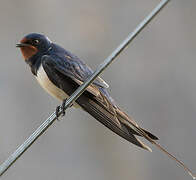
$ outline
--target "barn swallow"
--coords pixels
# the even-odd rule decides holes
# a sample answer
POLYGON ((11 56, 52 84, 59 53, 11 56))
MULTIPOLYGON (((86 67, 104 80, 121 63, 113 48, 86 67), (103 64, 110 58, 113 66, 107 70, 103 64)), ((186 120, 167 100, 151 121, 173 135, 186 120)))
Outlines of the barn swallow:
MULTIPOLYGON (((16 46, 20 48, 21 51, 26 63, 31 67, 31 71, 39 83, 49 94, 63 102, 85 81, 90 77, 93 73, 92 69, 80 59, 76 56, 71 53, 60 46, 54 43, 47 37, 41 34, 32 33, 25 36, 16 46)), ((182 162, 178 160, 159 145, 155 140, 159 140, 156 136, 146 130, 142 128, 129 116, 119 108, 112 97, 110 95, 107 90, 109 86, 101 77, 97 77, 96 79, 74 103, 73 105, 82 109, 87 112, 104 125, 118 135, 130 142, 144 149, 151 151, 151 149, 140 140, 137 136, 141 136, 143 137, 156 146, 165 153, 171 158, 175 160, 181 165, 188 171, 189 170, 182 162)))

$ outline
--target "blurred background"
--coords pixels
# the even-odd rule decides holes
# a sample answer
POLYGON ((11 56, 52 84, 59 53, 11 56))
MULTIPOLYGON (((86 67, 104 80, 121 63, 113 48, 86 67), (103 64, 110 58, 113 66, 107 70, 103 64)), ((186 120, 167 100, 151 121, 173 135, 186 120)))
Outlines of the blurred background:
MULTIPOLYGON (((87 62, 93 69, 104 60, 160 1, 154 0, 80 0, 36 0, 32 1, 20 0, 1 0, 0 5, 0 50, 1 54, 0 75, 0 109, 1 115, 0 138, 0 164, 55 110, 60 103, 44 92, 33 77, 29 68, 25 63, 19 50, 15 48, 15 44, 25 35, 31 32, 44 33, 52 40, 69 50, 87 62)), ((196 63, 195 59, 196 55, 196 14, 195 10, 196 4, 195 0, 173 0, 166 7, 101 76, 110 84, 110 92, 120 106, 129 114, 133 116, 140 125, 158 136, 161 144, 183 161, 192 169, 196 171, 196 133, 195 129, 196 125, 196 63)), ((64 179, 73 180, 79 179, 83 180, 131 180, 163 180, 167 179, 182 180, 190 178, 187 174, 165 155, 151 145, 154 152, 150 153, 135 146, 114 134, 86 113, 72 107, 67 112, 66 116, 60 121, 55 123, 5 174, 1 179, 8 180, 13 179, 17 180, 26 179, 30 180, 37 179, 60 180, 64 179)))

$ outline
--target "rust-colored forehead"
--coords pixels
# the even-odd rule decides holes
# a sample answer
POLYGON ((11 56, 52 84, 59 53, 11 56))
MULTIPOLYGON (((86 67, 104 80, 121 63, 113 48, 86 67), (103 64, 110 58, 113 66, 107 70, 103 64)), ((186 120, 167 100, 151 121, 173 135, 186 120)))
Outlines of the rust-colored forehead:
POLYGON ((23 43, 27 42, 28 39, 25 37, 19 42, 23 43))

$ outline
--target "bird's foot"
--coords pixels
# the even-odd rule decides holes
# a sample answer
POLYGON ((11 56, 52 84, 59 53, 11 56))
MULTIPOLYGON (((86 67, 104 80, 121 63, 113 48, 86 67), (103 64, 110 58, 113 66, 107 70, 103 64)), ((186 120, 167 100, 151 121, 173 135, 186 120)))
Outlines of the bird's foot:
MULTIPOLYGON (((65 111, 66 111, 65 104, 66 104, 67 99, 64 99, 61 106, 58 106, 56 107, 56 116, 58 121, 59 120, 60 114, 62 117, 65 116, 66 113, 65 111), (62 112, 61 111, 62 111, 62 112), (60 112, 61 112, 61 113, 60 112)), ((72 107, 73 104, 71 104, 69 107, 72 107)))
POLYGON ((56 115, 57 120, 59 120, 60 114, 60 112, 61 106, 57 106, 56 109, 55 113, 56 115))

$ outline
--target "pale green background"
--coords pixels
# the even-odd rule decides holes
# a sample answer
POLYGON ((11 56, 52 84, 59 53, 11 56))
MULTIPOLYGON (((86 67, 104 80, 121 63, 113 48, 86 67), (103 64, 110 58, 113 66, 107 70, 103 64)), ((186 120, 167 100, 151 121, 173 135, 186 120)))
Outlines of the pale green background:
MULTIPOLYGON (((59 103, 43 91, 39 86, 22 58, 21 53, 14 46, 25 34, 32 32, 38 32, 46 34, 51 39, 79 56, 95 69, 114 49, 160 1, 154 0, 57 0, 35 0, 31 1, 23 0, 0 0, 0 50, 1 54, 0 77, 0 111, 1 115, 0 138, 0 162, 4 161, 49 115, 59 103)), ((196 0, 173 0, 154 20, 102 75, 112 88, 111 93, 121 107, 134 117, 138 123, 160 137, 160 143, 188 165, 196 172, 196 84, 196 10, 196 0)), ((87 114, 80 110, 69 109, 66 116, 60 122, 56 122, 7 172, 1 179, 8 180, 38 179, 57 180, 163 180, 169 179, 176 180, 192 179, 171 160, 153 147, 153 153, 142 150, 115 135, 87 114)))

